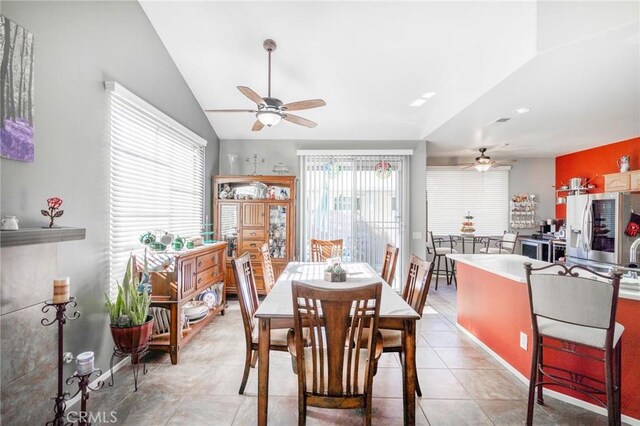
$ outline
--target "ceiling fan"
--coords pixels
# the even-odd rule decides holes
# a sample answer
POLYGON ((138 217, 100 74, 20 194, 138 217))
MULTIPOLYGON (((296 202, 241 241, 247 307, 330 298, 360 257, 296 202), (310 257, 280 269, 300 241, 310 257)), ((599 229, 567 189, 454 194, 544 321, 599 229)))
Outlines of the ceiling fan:
POLYGON ((205 110, 205 112, 247 112, 255 114, 257 119, 254 124, 251 130, 256 131, 263 130, 264 126, 271 127, 283 120, 296 124, 311 128, 316 127, 317 123, 302 117, 288 113, 294 111, 310 109, 325 106, 325 101, 321 99, 315 99, 299 101, 285 104, 280 100, 271 96, 271 55, 277 46, 274 40, 268 39, 263 42, 264 49, 268 52, 268 97, 262 97, 250 88, 245 86, 236 87, 247 97, 257 105, 257 109, 227 109, 205 110))
POLYGON ((493 160, 489 156, 485 155, 487 148, 479 148, 480 156, 476 157, 474 163, 461 164, 462 169, 467 169, 473 167, 479 172, 485 172, 495 166, 506 165, 511 164, 515 162, 515 160, 508 161, 500 163, 493 160))

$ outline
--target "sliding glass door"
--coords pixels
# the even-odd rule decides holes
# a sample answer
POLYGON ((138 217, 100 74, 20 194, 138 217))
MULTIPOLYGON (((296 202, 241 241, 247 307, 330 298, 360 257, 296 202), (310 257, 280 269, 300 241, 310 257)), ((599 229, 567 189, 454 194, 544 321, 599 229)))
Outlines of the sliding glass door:
POLYGON ((342 239, 344 243, 343 262, 367 262, 379 272, 382 267, 385 245, 389 243, 401 249, 393 287, 400 288, 404 253, 403 246, 405 241, 404 228, 406 211, 404 193, 407 176, 407 157, 398 155, 302 155, 301 160, 301 239, 300 244, 302 260, 309 260, 309 242, 311 238, 325 240, 342 239))

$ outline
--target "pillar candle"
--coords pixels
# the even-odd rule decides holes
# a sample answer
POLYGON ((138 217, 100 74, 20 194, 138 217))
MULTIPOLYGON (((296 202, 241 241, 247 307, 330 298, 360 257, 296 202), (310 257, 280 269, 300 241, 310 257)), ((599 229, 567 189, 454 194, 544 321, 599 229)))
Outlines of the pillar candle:
POLYGON ((79 375, 86 375, 92 373, 94 370, 94 354, 91 350, 87 352, 84 352, 79 354, 76 358, 76 370, 79 375))
POLYGON ((69 277, 63 277, 54 279, 53 284, 53 303, 56 304, 66 303, 70 297, 70 290, 69 277))

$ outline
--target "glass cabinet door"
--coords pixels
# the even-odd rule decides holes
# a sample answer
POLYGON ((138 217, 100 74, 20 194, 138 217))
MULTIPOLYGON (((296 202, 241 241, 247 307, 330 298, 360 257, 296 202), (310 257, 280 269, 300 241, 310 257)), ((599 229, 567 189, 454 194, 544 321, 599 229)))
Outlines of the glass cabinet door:
POLYGON ((287 236, 288 209, 288 205, 273 204, 269 204, 269 250, 272 258, 277 259, 287 258, 287 244, 288 234, 287 236))
POLYGON ((238 228, 239 206, 237 203, 225 203, 221 202, 219 205, 219 227, 220 239, 227 242, 227 256, 234 259, 237 255, 238 239, 238 228))

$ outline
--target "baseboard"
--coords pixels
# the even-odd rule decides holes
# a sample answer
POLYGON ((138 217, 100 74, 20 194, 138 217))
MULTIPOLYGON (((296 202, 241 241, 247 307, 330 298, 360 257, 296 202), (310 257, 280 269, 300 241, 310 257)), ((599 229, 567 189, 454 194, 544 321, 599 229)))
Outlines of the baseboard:
MULTIPOLYGON (((498 361, 506 369, 513 374, 522 382, 527 386, 529 386, 529 379, 521 373, 470 332, 458 323, 456 323, 456 327, 477 344, 498 361)), ((544 389, 543 392, 544 394, 559 400, 601 415, 607 416, 606 409, 602 407, 562 393, 554 390, 544 389)), ((640 419, 636 419, 622 414, 622 420, 623 422, 633 426, 640 426, 640 419)))
MULTIPOLYGON (((114 374, 120 369, 128 362, 130 362, 130 356, 123 359, 114 366, 112 370, 108 370, 100 376, 91 382, 89 386, 94 387, 98 382, 102 381, 106 383, 107 379, 111 377, 112 373, 114 374)), ((81 400, 81 394, 78 394, 73 398, 68 401, 66 405, 67 409, 72 407, 81 400)))

